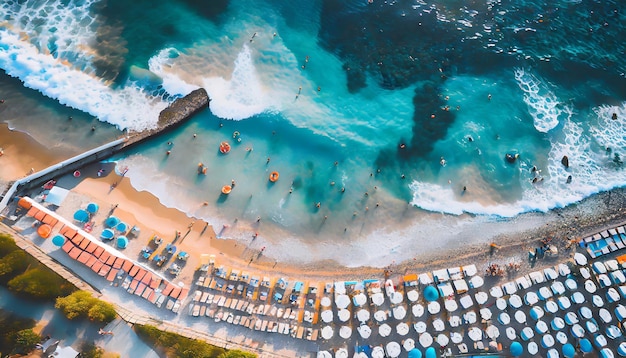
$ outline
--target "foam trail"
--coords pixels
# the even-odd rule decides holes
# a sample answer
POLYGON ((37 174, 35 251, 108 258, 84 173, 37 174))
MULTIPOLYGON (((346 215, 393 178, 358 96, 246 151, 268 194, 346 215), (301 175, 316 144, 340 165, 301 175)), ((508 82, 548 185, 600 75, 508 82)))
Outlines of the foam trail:
POLYGON ((25 86, 39 91, 43 94, 58 101, 64 105, 84 111, 116 126, 121 129, 140 130, 152 128, 156 125, 160 111, 166 107, 167 103, 155 98, 151 99, 137 86, 131 85, 115 90, 107 86, 102 80, 75 69, 47 54, 41 53, 34 45, 20 40, 19 36, 6 28, 0 28, 0 66, 11 76, 16 77, 23 81, 25 86))
POLYGON ((524 93, 524 101, 528 106, 530 114, 533 118, 535 128, 541 132, 546 133, 555 128, 559 123, 561 117, 569 119, 573 113, 568 106, 562 106, 555 94, 542 84, 541 81, 530 73, 521 68, 514 71, 515 78, 519 86, 524 93))
POLYGON ((149 59, 148 65, 150 71, 158 76, 162 79, 162 86, 170 95, 185 95, 200 87, 199 86, 188 83, 184 81, 174 73, 176 65, 175 60, 180 56, 180 52, 174 48, 165 48, 156 55, 149 59))

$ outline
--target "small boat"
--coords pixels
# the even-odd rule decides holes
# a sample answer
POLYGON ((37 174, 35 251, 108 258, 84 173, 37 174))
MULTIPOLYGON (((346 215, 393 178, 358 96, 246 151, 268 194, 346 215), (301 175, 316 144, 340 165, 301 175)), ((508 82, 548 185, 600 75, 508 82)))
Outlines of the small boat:
POLYGON ((222 188, 221 192, 226 195, 227 195, 232 191, 232 187, 229 185, 224 185, 222 188))
POLYGON ((279 178, 279 173, 276 171, 272 171, 269 176, 269 180, 272 182, 276 182, 279 178))
POLYGON ((226 154, 230 151, 231 147, 229 143, 225 141, 224 141, 220 143, 219 150, 222 154, 226 154))

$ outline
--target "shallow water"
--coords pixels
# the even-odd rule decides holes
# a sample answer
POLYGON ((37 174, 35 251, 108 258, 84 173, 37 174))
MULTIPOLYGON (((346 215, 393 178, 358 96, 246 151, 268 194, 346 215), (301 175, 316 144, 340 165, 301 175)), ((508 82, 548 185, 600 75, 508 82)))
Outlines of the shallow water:
MULTIPOLYGON (((288 4, 281 1, 214 2, 209 8, 188 0, 168 3, 71 1, 64 7, 51 0, 3 3, 0 13, 0 68, 56 102, 85 112, 80 121, 88 123, 96 117, 121 129, 140 130, 154 125, 159 111, 176 98, 198 87, 206 88, 212 100, 210 108, 164 138, 158 138, 118 158, 135 188, 156 194, 164 204, 205 219, 218 227, 230 225, 221 233, 245 238, 260 230, 262 236, 298 238, 310 243, 320 239, 361 239, 378 230, 389 232, 424 219, 439 219, 422 211, 511 217, 528 211, 544 211, 576 202, 595 193, 625 184, 623 172, 614 155, 626 152, 626 144, 621 127, 626 116, 626 69, 619 56, 623 53, 625 3, 617 1, 589 2, 560 1, 549 6, 537 1, 439 2, 315 1, 288 4), (226 156, 217 152, 221 141, 229 141, 233 148, 226 156), (235 180, 237 186, 226 198, 219 189, 235 180), (271 171, 279 171, 280 179, 272 185, 267 179, 271 171), (520 154, 515 163, 507 163, 505 154, 520 154), (207 167, 207 176, 197 174, 198 162, 207 167), (569 169, 560 164, 565 154, 569 159, 569 169)), ((12 119, 11 125, 41 138, 48 136, 86 148, 91 145, 84 126, 67 125, 68 110, 57 104, 12 119)), ((28 92, 11 98, 12 106, 27 107, 30 101, 50 101, 28 92)), ((21 86, 4 77, 1 95, 6 97, 21 86)), ((98 129, 95 133, 102 141, 112 132, 98 129)), ((397 235, 421 235, 415 230, 397 235)))

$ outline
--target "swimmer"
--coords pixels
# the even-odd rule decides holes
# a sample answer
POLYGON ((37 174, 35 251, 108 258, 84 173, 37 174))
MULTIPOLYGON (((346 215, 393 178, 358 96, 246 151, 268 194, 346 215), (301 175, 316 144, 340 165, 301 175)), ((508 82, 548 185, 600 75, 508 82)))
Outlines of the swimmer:
POLYGON ((193 135, 193 138, 196 138, 197 136, 197 135, 195 132, 193 135))
POLYGON ((334 180, 333 182, 332 180, 330 183, 331 186, 334 186, 335 184, 334 180))
POLYGON ((321 91, 321 87, 319 85, 317 88, 318 93, 319 92, 321 91))
POLYGON ((71 116, 69 116, 68 119, 70 121, 74 118, 71 116))
POLYGON ((487 96, 489 101, 491 100, 492 96, 491 94, 487 94, 489 95, 487 96))
POLYGON ((614 113, 613 113, 611 118, 613 119, 611 120, 616 120, 618 119, 617 114, 615 111, 614 113))
POLYGON ((446 165, 446 161, 443 156, 442 158, 441 156, 440 161, 440 165, 445 167, 446 165))
POLYGON ((298 94, 301 94, 302 88, 300 85, 298 92, 298 94))
POLYGON ((173 143, 170 141, 168 141, 167 144, 169 146, 171 146, 173 143))
POLYGON ((334 166, 338 166, 338 161, 335 161, 334 164, 334 166))
POLYGON ((221 128, 225 125, 221 122, 219 124, 220 129, 221 128))
POLYGON ((320 208, 321 206, 321 202, 318 202, 315 204, 316 208, 320 208))
POLYGON ((571 183, 573 178, 572 175, 569 175, 567 178, 566 183, 569 184, 571 183))
POLYGON ((166 150, 166 155, 170 155, 171 153, 171 152, 169 149, 167 152, 166 150))
POLYGON ((401 174, 401 179, 405 179, 405 177, 406 179, 405 174, 401 174))
POLYGON ((277 34, 275 31, 273 34, 273 37, 276 37, 277 35, 277 34))
POLYGON ((345 191, 345 187, 342 187, 341 189, 341 193, 344 193, 345 191))
POLYGON ((254 41, 252 40, 256 37, 257 33, 258 32, 254 32, 254 33, 249 41, 252 42, 254 41))
POLYGON ((256 220, 257 223, 261 221, 261 217, 259 215, 256 220))
POLYGON ((236 184, 235 185, 235 181, 233 178, 231 181, 231 187, 234 188, 236 184))
POLYGON ((401 143, 399 147, 401 149, 405 149, 406 148, 406 144, 405 143, 401 143))
POLYGON ((246 151, 251 152, 253 151, 253 148, 252 147, 248 147, 247 146, 246 151))
POLYGON ((94 127, 96 126, 92 126, 91 129, 92 132, 94 132, 96 128, 94 127))
POLYGON ((536 166, 534 166, 531 168, 531 172, 537 172, 537 170, 538 170, 536 166))
POLYGON ((468 138, 467 138, 469 142, 473 142, 474 140, 472 136, 468 136, 468 138))
POLYGON ((364 195, 365 197, 369 196, 368 192, 365 192, 364 195))
POLYGON ((268 157, 266 163, 266 164, 270 164, 269 163, 271 159, 272 158, 268 157))
POLYGON ((292 194, 293 192, 293 187, 290 187, 289 192, 289 194, 292 194))

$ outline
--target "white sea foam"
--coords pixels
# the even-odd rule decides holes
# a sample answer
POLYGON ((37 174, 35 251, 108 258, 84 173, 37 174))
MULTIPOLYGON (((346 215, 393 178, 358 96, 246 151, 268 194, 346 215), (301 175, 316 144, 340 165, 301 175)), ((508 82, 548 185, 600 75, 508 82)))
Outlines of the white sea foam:
POLYGON ((175 71, 176 64, 175 59, 180 56, 180 52, 173 48, 167 48, 162 50, 156 55, 149 59, 148 67, 150 71, 158 76, 162 79, 162 86, 170 95, 185 95, 200 87, 186 82, 176 75, 175 71))
POLYGON ((528 105, 529 113, 533 119, 535 128, 541 132, 546 133, 558 126, 560 120, 571 118, 572 112, 570 107, 561 103, 552 91, 540 80, 528 71, 518 68, 514 73, 516 81, 524 93, 524 102, 528 105))

